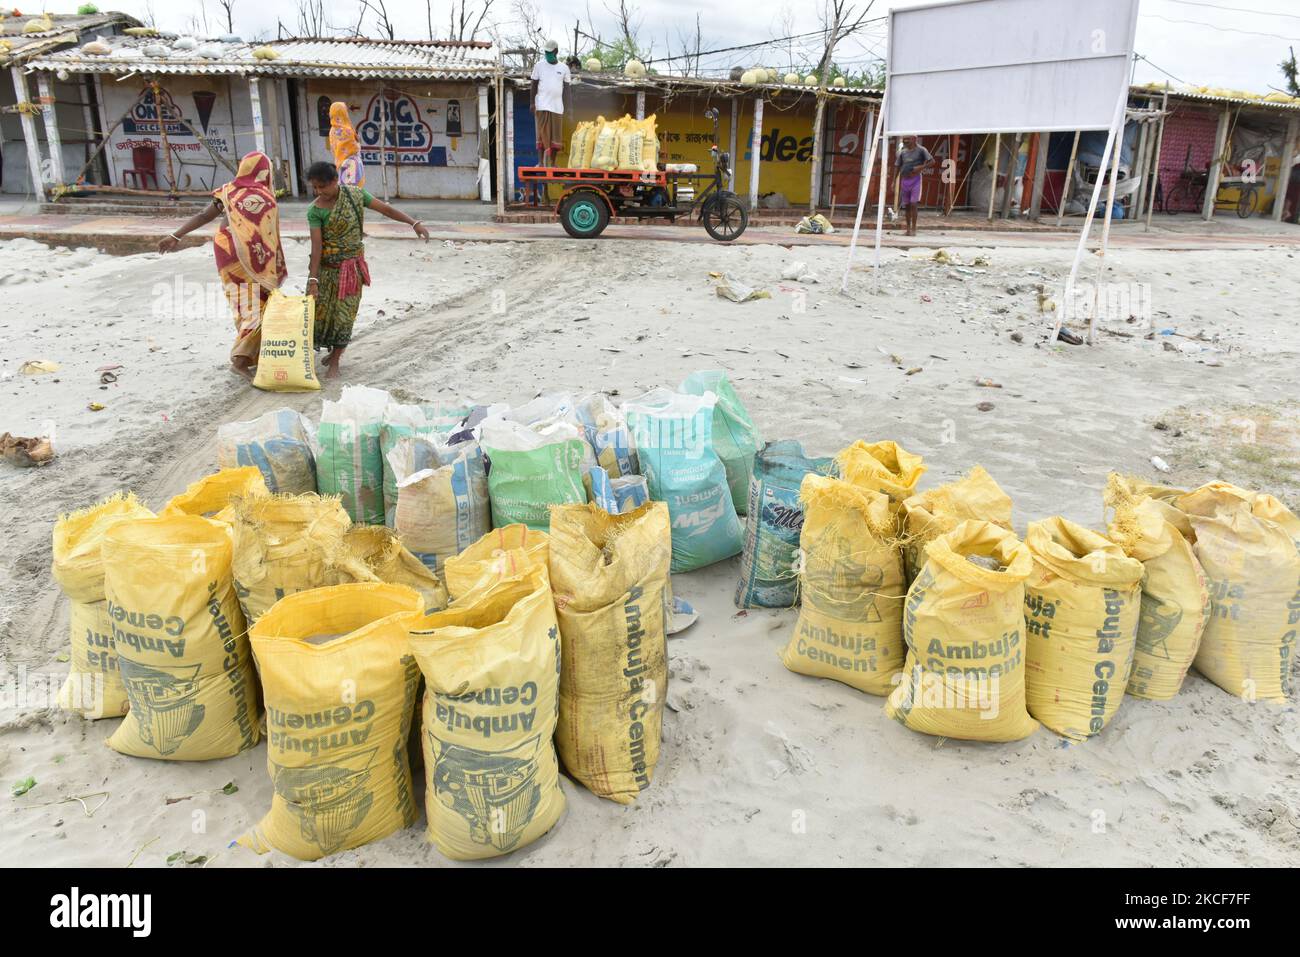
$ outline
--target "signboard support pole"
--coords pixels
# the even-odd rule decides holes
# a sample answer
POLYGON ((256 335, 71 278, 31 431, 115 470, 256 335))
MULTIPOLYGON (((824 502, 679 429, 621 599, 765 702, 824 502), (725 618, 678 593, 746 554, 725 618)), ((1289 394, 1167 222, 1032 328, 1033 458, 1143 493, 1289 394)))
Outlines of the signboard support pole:
MULTIPOLYGON (((1291 169, 1294 162, 1296 142, 1298 131, 1298 123, 1297 118, 1293 116, 1288 122, 1286 133, 1286 140, 1283 147, 1282 163, 1280 167, 1274 191, 1272 218, 1274 222, 1280 222, 1283 214, 1291 169)), ((1163 133, 1163 119, 1161 131, 1163 133)))
MULTIPOLYGON (((30 177, 32 181, 34 194, 37 201, 43 203, 46 199, 42 174, 42 164, 37 136, 36 126, 30 114, 26 112, 19 112, 26 148, 30 177)), ((11 69, 17 102, 20 106, 28 102, 28 90, 25 78, 20 68, 16 66, 11 69)))
POLYGON ((735 193, 735 171, 738 160, 737 151, 737 133, 739 106, 739 99, 733 96, 731 100, 731 120, 729 132, 729 151, 731 160, 728 175, 728 191, 735 193))
POLYGON ((479 199, 483 202, 491 202, 490 164, 488 144, 490 140, 490 122, 488 102, 488 88, 486 84, 478 86, 478 122, 479 144, 479 199))
POLYGON ((66 184, 61 141, 55 110, 55 106, 48 74, 40 73, 37 79, 38 92, 40 100, 42 117, 46 133, 47 144, 50 154, 51 168, 54 184, 59 185, 66 184))
POLYGON ((858 193, 858 203, 848 256, 840 288, 842 293, 847 291, 848 278, 858 239, 869 187, 871 171, 874 165, 879 134, 883 127, 885 113, 884 108, 889 96, 887 88, 879 112, 868 116, 867 122, 870 130, 870 145, 864 152, 864 161, 858 193))
POLYGON ((763 98, 760 94, 754 101, 754 113, 753 128, 751 138, 751 158, 749 192, 749 207, 752 212, 758 208, 758 196, 760 171, 763 111, 763 98))
POLYGON ((1066 206, 1072 187, 1074 170, 1081 133, 1076 131, 1073 138, 1073 143, 1060 198, 1058 200, 1056 226, 1061 226, 1066 206))
POLYGON ((388 202, 390 198, 388 171, 388 166, 386 160, 387 133, 388 129, 387 118, 387 104, 385 98, 384 86, 380 82, 378 103, 380 111, 379 124, 379 139, 378 146, 379 150, 384 201, 388 202))
POLYGON ((167 131, 167 119, 163 109, 161 88, 158 82, 154 80, 152 87, 155 111, 157 115, 162 150, 166 163, 166 169, 169 191, 174 192, 178 189, 173 165, 172 154, 167 131))
POLYGON ((1094 344, 1096 337, 1097 316, 1101 302, 1101 287, 1104 280, 1104 267, 1110 229, 1113 216, 1113 208, 1119 162, 1122 149, 1122 133, 1124 126, 1124 115, 1120 121, 1120 134, 1116 139, 1112 150, 1110 174, 1103 225, 1102 242, 1098 256, 1097 280, 1094 285, 1094 299, 1089 325, 1088 344, 1094 344))
POLYGON ((879 197, 873 259, 873 292, 878 292, 879 286, 880 250, 882 240, 884 211, 887 197, 886 190, 888 185, 887 178, 889 140, 882 123, 881 148, 881 162, 882 168, 879 180, 879 197))
POLYGON ((1056 319, 1048 343, 1054 343, 1058 337, 1064 318, 1065 311, 1072 308, 1072 300, 1074 287, 1083 252, 1086 246, 1101 192, 1102 178, 1100 171, 1105 168, 1111 156, 1111 150, 1116 147, 1116 130, 1122 126, 1129 90, 1127 83, 1120 91, 1105 147, 1099 165, 1099 173, 1093 188, 1070 271, 1065 285, 1061 303, 1056 311, 1056 319))
POLYGON ((266 148, 265 135, 261 106, 259 83, 259 77, 250 77, 248 81, 255 143, 255 149, 259 152, 265 152, 266 148))
POLYGON ((1146 216, 1146 231, 1150 230, 1152 214, 1154 208, 1159 182, 1160 162, 1162 151, 1163 135, 1168 104, 1168 81, 1166 81, 1161 109, 1162 115, 1159 122, 1152 168, 1152 180, 1150 186, 1146 216))
POLYGON ((1000 142, 1001 134, 997 133, 995 136, 988 208, 987 219, 991 223, 993 220, 996 192, 998 170, 1000 157, 1000 142))

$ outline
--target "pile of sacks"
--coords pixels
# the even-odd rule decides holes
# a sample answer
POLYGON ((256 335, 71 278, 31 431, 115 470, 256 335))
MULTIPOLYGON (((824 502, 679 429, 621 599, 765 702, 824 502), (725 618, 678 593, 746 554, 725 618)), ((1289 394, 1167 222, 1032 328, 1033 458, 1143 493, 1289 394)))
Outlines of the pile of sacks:
POLYGON ((1011 500, 982 467, 947 485, 917 493, 924 462, 891 442, 856 443, 832 459, 808 458, 795 442, 768 444, 754 459, 749 526, 736 602, 740 607, 800 607, 793 634, 780 657, 796 673, 839 680, 864 692, 886 696, 886 714, 915 730, 947 737, 992 741, 1019 740, 1041 725, 1077 742, 1101 733, 1126 696, 1161 700, 1175 697, 1192 666, 1221 688, 1248 701, 1286 703, 1300 612, 1300 520, 1273 497, 1215 482, 1193 491, 1158 487, 1112 474, 1104 498, 1112 516, 1105 535, 1057 517, 1030 523, 1023 543, 1011 529, 1011 500))
POLYGON ((617 120, 607 120, 601 115, 594 121, 584 121, 577 124, 571 138, 566 166, 576 168, 654 172, 658 169, 659 148, 656 129, 656 118, 653 114, 640 121, 627 114, 617 120))
POLYGON ((380 838, 416 820, 407 747, 421 678, 425 686, 421 732, 429 838, 450 858, 469 859, 505 854, 544 835, 563 812, 557 761, 595 794, 626 804, 651 784, 658 756, 668 676, 666 638, 673 607, 669 574, 738 554, 742 537, 733 495, 746 488, 758 434, 724 374, 699 372, 674 392, 660 389, 618 409, 606 396, 547 396, 519 408, 402 405, 380 390, 352 388, 324 407, 319 426, 286 409, 219 429, 219 468, 153 512, 128 494, 60 519, 54 530, 54 574, 71 601, 72 668, 61 704, 90 718, 123 718, 108 744, 123 754, 165 760, 204 760, 235 755, 266 737, 274 798, 268 815, 239 839, 244 846, 313 859, 380 838))

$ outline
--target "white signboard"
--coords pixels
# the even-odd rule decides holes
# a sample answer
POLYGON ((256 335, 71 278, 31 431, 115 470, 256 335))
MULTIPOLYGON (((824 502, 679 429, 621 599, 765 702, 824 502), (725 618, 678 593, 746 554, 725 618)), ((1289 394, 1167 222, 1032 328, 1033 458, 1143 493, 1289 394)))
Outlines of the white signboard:
POLYGON ((885 133, 890 136, 961 133, 1038 132, 1106 129, 1113 125, 1119 91, 1127 87, 1139 0, 964 0, 890 11, 887 87, 889 91, 885 133))

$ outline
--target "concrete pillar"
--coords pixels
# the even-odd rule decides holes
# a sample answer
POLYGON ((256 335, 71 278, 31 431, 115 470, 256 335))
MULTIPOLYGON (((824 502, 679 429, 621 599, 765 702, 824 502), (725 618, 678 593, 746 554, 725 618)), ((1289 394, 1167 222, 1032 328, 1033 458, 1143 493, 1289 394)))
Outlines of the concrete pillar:
MULTIPOLYGON (((44 202, 46 198, 37 130, 35 123, 29 112, 19 112, 21 126, 26 147, 28 167, 35 197, 38 202, 44 202)), ((24 75, 17 65, 11 69, 17 104, 21 105, 29 102, 28 89, 24 75)))
POLYGON ((1216 197, 1221 180, 1221 173, 1231 116, 1231 107, 1225 107, 1219 119, 1214 151, 1211 163, 1202 213, 1203 220, 1210 221, 1213 215, 1216 197))
POLYGON ((751 211, 757 209, 760 174, 760 157, 762 137, 763 103, 763 98, 760 94, 754 101, 754 111, 753 128, 751 136, 751 162, 749 192, 749 203, 751 211))
POLYGON ((1288 122, 1285 143, 1283 148, 1282 161, 1279 171, 1277 184, 1274 190, 1274 200, 1272 212, 1272 218, 1274 222, 1280 222, 1283 214, 1291 169, 1294 162, 1297 135, 1300 130, 1300 123, 1294 115, 1288 122))
POLYGON ((645 117, 645 92, 640 90, 636 92, 635 109, 635 118, 642 121, 645 117))
POLYGON ((48 73, 38 73, 37 81, 42 117, 46 133, 46 139, 50 157, 50 167, 54 185, 66 185, 66 174, 63 161, 61 139, 58 127, 54 100, 48 73))
POLYGON ((512 82, 508 78, 503 81, 504 98, 505 134, 504 140, 505 148, 505 177, 506 203, 513 203, 515 199, 515 162, 514 89, 512 82))
POLYGON ((261 105, 259 77, 249 77, 249 87, 252 121, 256 151, 266 153, 266 138, 261 105))
POLYGON ((731 120, 729 134, 729 152, 731 160, 728 176, 728 191, 735 193, 735 170, 738 162, 737 145, 737 132, 739 108, 739 99, 732 96, 731 103, 731 120))
POLYGON ((490 162, 487 145, 490 141, 490 123, 488 101, 488 88, 485 83, 478 87, 479 166, 478 173, 479 199, 483 202, 490 202, 492 198, 491 193, 490 162))

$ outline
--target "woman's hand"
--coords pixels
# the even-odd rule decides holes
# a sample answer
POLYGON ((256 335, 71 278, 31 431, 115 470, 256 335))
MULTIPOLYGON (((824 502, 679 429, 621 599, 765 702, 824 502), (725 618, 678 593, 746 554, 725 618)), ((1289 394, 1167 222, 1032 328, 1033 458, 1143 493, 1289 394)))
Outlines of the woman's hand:
POLYGON ((317 297, 319 284, 318 278, 310 277, 307 281, 305 290, 305 294, 313 299, 317 297))
POLYGON ((426 227, 421 222, 417 222, 412 224, 415 232, 418 237, 427 242, 429 238, 429 233, 426 227))
POLYGON ((179 241, 175 236, 169 235, 158 242, 158 250, 160 254, 164 254, 175 251, 179 246, 179 241))

